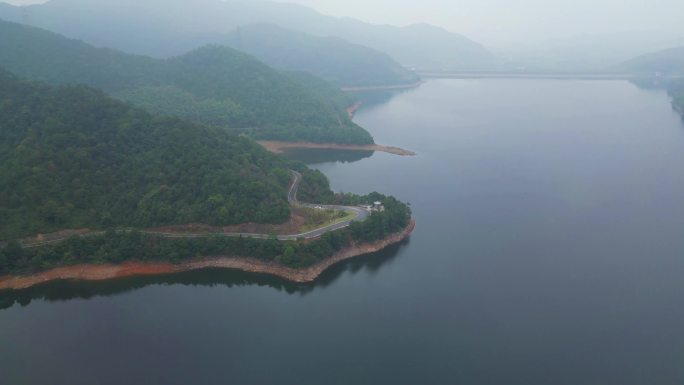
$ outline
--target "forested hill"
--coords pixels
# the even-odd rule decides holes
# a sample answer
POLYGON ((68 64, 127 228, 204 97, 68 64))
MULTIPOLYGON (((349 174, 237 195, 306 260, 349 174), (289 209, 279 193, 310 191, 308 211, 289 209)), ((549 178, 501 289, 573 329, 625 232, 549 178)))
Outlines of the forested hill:
POLYGON ((203 127, 177 118, 156 117, 85 86, 52 87, 24 81, 0 72, 0 210, 0 240, 66 229, 120 227, 124 226, 145 227, 199 222, 220 225, 248 222, 278 223, 288 219, 290 211, 286 196, 290 177, 283 160, 267 152, 248 138, 231 134, 221 129, 203 127))
POLYGON ((415 25, 403 27, 370 24, 349 18, 340 18, 323 15, 308 7, 279 1, 248 0, 51 0, 44 3, 23 7, 0 4, 0 18, 11 21, 24 23, 50 30, 100 46, 106 46, 130 52, 158 57, 169 57, 209 43, 241 26, 260 23, 272 24, 318 36, 333 36, 386 53, 403 65, 425 69, 493 69, 499 64, 498 59, 482 45, 462 35, 429 25, 415 25))
POLYGON ((225 128, 238 129, 260 139, 346 143, 373 143, 371 135, 352 122, 345 109, 354 102, 337 88, 298 75, 276 71, 251 56, 223 46, 207 46, 178 57, 165 60, 127 54, 109 49, 99 48, 46 31, 0 20, 0 66, 21 76, 54 84, 78 83, 100 88, 114 96, 138 105, 154 113, 179 116, 198 122, 225 128))
POLYGON ((665 75, 684 75, 684 47, 679 47, 645 54, 618 65, 619 69, 625 70, 637 73, 644 73, 651 74, 659 72, 665 75))
POLYGON ((673 101, 678 107, 683 114, 684 112, 684 80, 680 80, 673 83, 670 88, 670 94, 672 95, 673 101))
POLYGON ((339 38, 331 37, 319 37, 269 24, 254 24, 240 27, 221 41, 234 48, 253 55, 274 68, 309 72, 340 86, 366 86, 389 85, 416 83, 420 78, 413 72, 403 67, 387 54, 360 45, 349 43, 339 38))

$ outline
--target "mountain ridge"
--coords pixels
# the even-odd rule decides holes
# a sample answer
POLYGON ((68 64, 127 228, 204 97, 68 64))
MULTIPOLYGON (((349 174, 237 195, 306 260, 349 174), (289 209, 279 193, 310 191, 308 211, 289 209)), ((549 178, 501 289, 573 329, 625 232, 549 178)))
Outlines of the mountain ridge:
POLYGON ((413 84, 420 80, 419 76, 399 64, 387 54, 358 44, 350 43, 338 37, 320 37, 270 24, 251 24, 240 27, 218 42, 247 53, 278 69, 309 72, 341 87, 413 84))
POLYGON ((0 21, 0 66, 20 76, 53 84, 79 83, 102 89, 112 95, 133 103, 157 114, 183 117, 201 123, 226 128, 239 129, 257 139, 366 144, 374 142, 370 134, 352 122, 345 110, 355 101, 340 90, 314 77, 276 71, 247 54, 222 46, 204 46, 180 56, 164 60, 129 54, 107 48, 96 48, 78 40, 69 39, 51 32, 14 23, 0 21))
POLYGON ((618 65, 617 68, 640 73, 654 73, 658 72, 665 75, 684 75, 684 47, 674 47, 668 49, 647 53, 624 62, 618 65))
POLYGON ((25 7, 20 13, 17 8, 0 10, 0 18, 10 18, 10 21, 23 22, 85 40, 92 44, 112 47, 129 52, 159 57, 169 57, 210 42, 242 25, 258 23, 268 23, 322 37, 333 36, 386 53, 405 66, 434 69, 453 68, 475 69, 488 68, 498 63, 496 57, 481 45, 461 35, 447 31, 442 28, 421 24, 404 27, 368 24, 355 19, 328 16, 301 5, 263 1, 232 1, 203 0, 202 5, 186 0, 175 0, 171 2, 158 2, 58 0, 52 0, 44 4, 25 7))

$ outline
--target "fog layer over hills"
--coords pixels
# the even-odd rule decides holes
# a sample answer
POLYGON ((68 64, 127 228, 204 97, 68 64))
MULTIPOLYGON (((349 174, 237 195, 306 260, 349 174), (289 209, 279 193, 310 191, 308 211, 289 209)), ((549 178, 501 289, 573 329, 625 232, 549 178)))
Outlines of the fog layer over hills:
POLYGON ((434 69, 449 68, 482 68, 494 66, 497 60, 489 51, 479 44, 463 36, 426 24, 401 27, 372 25, 355 20, 325 16, 309 8, 300 6, 266 1, 221 0, 149 0, 145 1, 123 0, 53 0, 46 3, 22 8, 4 4, 0 5, 0 18, 37 26, 94 44, 120 49, 128 52, 161 57, 167 57, 183 53, 193 48, 215 40, 241 26, 258 23, 269 23, 323 37, 333 36, 387 53, 401 64, 410 67, 434 69))

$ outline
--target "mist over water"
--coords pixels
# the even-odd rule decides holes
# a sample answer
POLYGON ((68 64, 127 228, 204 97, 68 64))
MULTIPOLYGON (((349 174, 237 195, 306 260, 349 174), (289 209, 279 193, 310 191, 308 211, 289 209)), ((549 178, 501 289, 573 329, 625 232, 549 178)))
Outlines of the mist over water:
POLYGON ((470 384, 680 384, 684 382, 684 309, 677 305, 684 296, 684 239, 681 235, 684 222, 684 125, 663 90, 644 90, 624 81, 493 80, 436 80, 359 111, 356 121, 371 131, 378 143, 401 146, 417 152, 417 157, 399 157, 387 154, 336 155, 332 160, 310 153, 312 165, 328 175, 335 190, 363 193, 377 189, 411 203, 418 226, 409 241, 376 256, 359 259, 333 269, 318 284, 301 286, 235 272, 207 271, 178 276, 95 284, 57 284, 23 293, 2 294, 6 309, 0 311, 0 371, 7 383, 133 384, 242 383, 278 383, 375 384, 459 383, 470 384))

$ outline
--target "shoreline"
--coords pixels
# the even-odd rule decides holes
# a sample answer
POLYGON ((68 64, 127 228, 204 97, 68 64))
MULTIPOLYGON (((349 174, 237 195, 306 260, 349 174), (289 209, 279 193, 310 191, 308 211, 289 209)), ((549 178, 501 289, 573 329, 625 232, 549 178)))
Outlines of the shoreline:
POLYGON ((356 113, 361 107, 362 106, 362 102, 358 101, 360 102, 357 102, 353 105, 347 108, 347 112, 350 119, 352 119, 354 118, 356 113))
POLYGON ((370 145, 351 145, 328 143, 298 142, 266 141, 258 141, 259 144, 268 150, 277 154, 281 154, 290 149, 334 149, 356 151, 377 151, 402 156, 417 156, 415 152, 397 147, 380 145, 376 144, 370 145))
POLYGON ((683 119, 684 117, 684 107, 679 105, 678 103, 673 100, 672 101, 672 106, 674 110, 680 114, 683 119))
POLYGON ((375 242, 350 246, 323 260, 309 267, 300 269, 283 266, 276 263, 259 260, 254 258, 224 257, 205 258, 186 262, 176 265, 169 263, 155 263, 127 262, 117 265, 108 264, 102 265, 79 265, 56 268, 40 273, 24 276, 8 276, 0 277, 0 290, 21 290, 30 288, 34 286, 60 280, 103 281, 138 276, 165 275, 210 268, 232 269, 250 273, 265 274, 275 276, 296 283, 310 283, 316 280, 321 274, 334 265, 353 258, 377 252, 402 241, 409 237, 415 228, 416 223, 413 218, 409 225, 402 231, 375 242))
POLYGON ((414 83, 400 84, 389 85, 367 86, 355 86, 341 87, 342 92, 353 92, 376 91, 381 91, 404 90, 413 89, 418 87, 425 83, 425 80, 420 80, 414 83))

